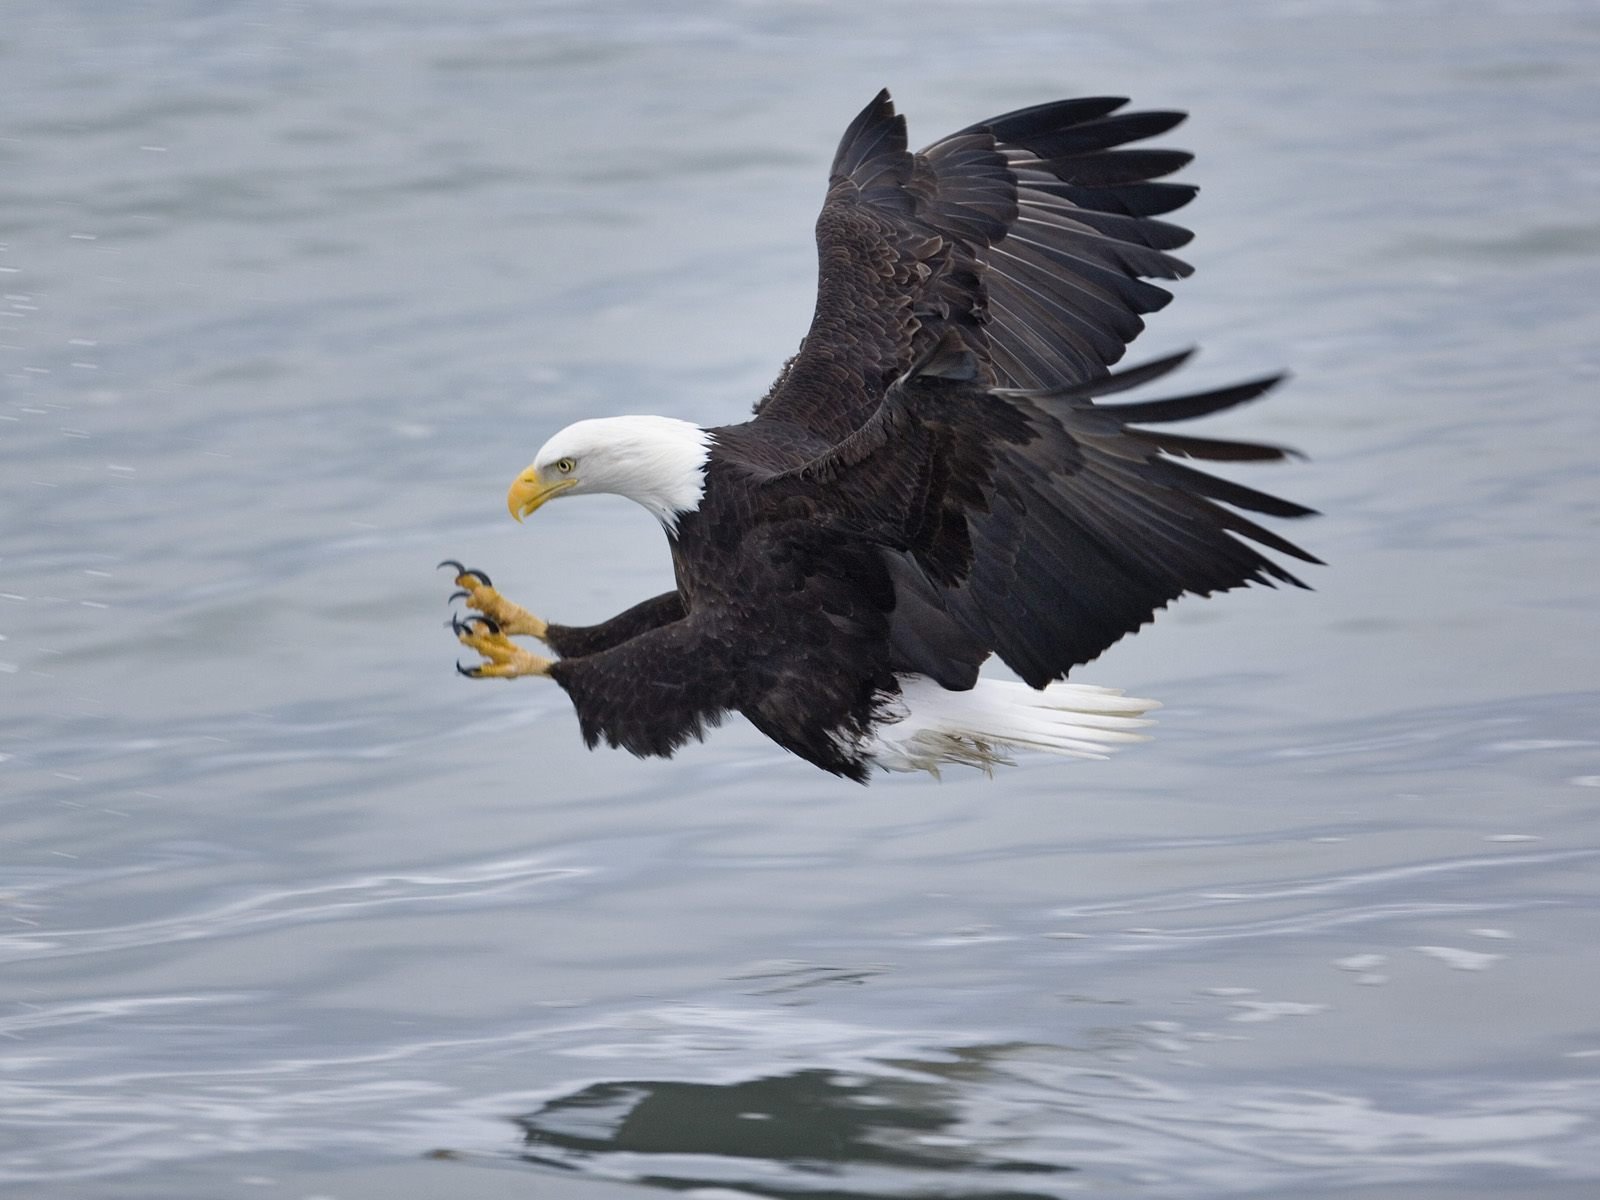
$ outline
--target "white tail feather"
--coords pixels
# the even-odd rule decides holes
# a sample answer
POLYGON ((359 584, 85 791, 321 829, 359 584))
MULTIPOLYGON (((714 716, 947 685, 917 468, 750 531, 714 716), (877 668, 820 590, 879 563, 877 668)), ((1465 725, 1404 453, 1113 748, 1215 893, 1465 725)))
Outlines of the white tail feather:
POLYGON ((926 770, 937 776, 941 765, 955 763, 989 769, 1010 762, 1006 752, 1037 750, 1079 758, 1102 759, 1125 744, 1148 739, 1139 730, 1149 724, 1141 715, 1159 706, 1158 702, 1128 697, 1113 689, 1058 682, 1041 691, 1013 682, 981 678, 970 691, 951 691, 922 676, 903 676, 901 697, 884 723, 878 726, 868 753, 882 769, 900 771, 926 770))

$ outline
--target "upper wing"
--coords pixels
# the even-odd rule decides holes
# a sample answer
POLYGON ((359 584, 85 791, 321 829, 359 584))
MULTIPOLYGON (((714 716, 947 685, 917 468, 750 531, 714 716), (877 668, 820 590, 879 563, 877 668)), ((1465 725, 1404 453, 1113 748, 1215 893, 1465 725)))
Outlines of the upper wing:
POLYGON ((1168 399, 1107 405, 1092 402, 1170 372, 1188 356, 1178 355, 1054 392, 995 390, 982 385, 972 356, 953 342, 941 346, 889 390, 878 410, 859 430, 805 465, 765 485, 780 504, 807 498, 820 523, 910 555, 941 610, 1036 687, 1091 659, 1183 593, 1209 594, 1250 583, 1301 582, 1258 550, 1257 544, 1314 564, 1317 558, 1236 510, 1287 518, 1310 515, 1311 509, 1190 468, 1173 457, 1220 461, 1273 461, 1289 454, 1279 447, 1194 437, 1143 428, 1217 412, 1260 396, 1278 381, 1275 377, 1168 399))
POLYGON ((837 442, 870 417, 888 385, 953 328, 979 356, 987 381, 1003 385, 1052 389, 1100 377, 1144 326, 1140 315, 1164 306, 1171 295, 1144 278, 1179 278, 1191 268, 1166 252, 1189 241, 1189 231, 1153 218, 1189 201, 1195 187, 1154 181, 1190 161, 1186 152, 1116 148, 1168 130, 1183 119, 1173 112, 1117 113, 1125 99, 1097 98, 1062 101, 1013 112, 958 132, 915 154, 908 152, 905 127, 884 91, 854 120, 841 141, 817 229, 820 284, 812 325, 799 351, 757 408, 757 416, 790 422, 837 442))

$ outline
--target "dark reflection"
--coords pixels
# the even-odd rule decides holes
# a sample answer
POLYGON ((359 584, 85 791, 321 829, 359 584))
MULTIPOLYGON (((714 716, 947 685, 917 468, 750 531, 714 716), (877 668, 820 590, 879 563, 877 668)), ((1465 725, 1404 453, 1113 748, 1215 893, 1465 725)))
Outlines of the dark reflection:
POLYGON ((544 1166, 631 1174, 635 1181, 673 1189, 731 1186, 755 1195, 826 1200, 831 1197, 959 1195, 967 1200, 1040 1200, 1056 1193, 1013 1188, 982 1178, 990 1174, 1057 1173, 1068 1168, 1004 1157, 962 1131, 955 1090, 940 1081, 807 1069, 788 1074, 719 1084, 666 1081, 602 1082, 552 1101, 516 1121, 525 1134, 524 1160, 544 1166))

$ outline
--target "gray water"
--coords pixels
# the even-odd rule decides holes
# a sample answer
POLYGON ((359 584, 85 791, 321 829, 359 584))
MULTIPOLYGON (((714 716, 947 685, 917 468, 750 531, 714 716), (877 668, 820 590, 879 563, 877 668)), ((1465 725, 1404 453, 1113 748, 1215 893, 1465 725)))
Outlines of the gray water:
POLYGON ((609 1197, 667 1188, 714 1196, 1591 1196, 1600 1185, 1600 551, 1596 404, 1600 381, 1600 14, 1591 3, 633 4, 12 1, 0 30, 0 1186, 22 1197, 609 1197), (1156 739, 1103 764, 1028 760, 1000 774, 835 782, 734 723, 668 763, 586 751, 557 688, 458 679, 437 559, 458 556, 552 619, 597 620, 665 586, 670 570, 652 519, 620 500, 562 503, 515 527, 503 491, 548 432, 579 415, 658 410, 716 424, 746 411, 803 332, 813 294, 810 231, 835 139, 859 106, 888 83, 920 142, 1003 109, 1069 94, 1120 93, 1195 116, 1165 141, 1195 151, 1194 276, 1133 357, 1201 344, 1193 385, 1290 367, 1291 385, 1209 429, 1301 446, 1310 462, 1247 474, 1328 514, 1290 532, 1328 560, 1308 594, 1265 590, 1182 604, 1080 674, 1165 701, 1156 739))

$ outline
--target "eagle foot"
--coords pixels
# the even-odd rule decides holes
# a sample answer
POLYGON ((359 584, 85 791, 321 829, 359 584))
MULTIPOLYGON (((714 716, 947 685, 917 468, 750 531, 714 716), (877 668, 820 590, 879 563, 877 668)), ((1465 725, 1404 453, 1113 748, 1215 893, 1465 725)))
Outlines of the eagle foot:
POLYGON ((463 599, 469 607, 481 613, 493 623, 496 632, 511 636, 532 636, 542 641, 546 640, 548 623, 500 595, 484 572, 465 567, 456 560, 445 560, 438 565, 455 570, 454 582, 459 590, 451 594, 449 600, 463 599))
POLYGON ((471 678, 510 678, 547 675, 552 664, 550 660, 534 655, 512 642, 492 618, 474 615, 462 620, 452 619, 452 626, 460 643, 481 655, 485 661, 470 667, 457 664, 458 673, 471 678))

